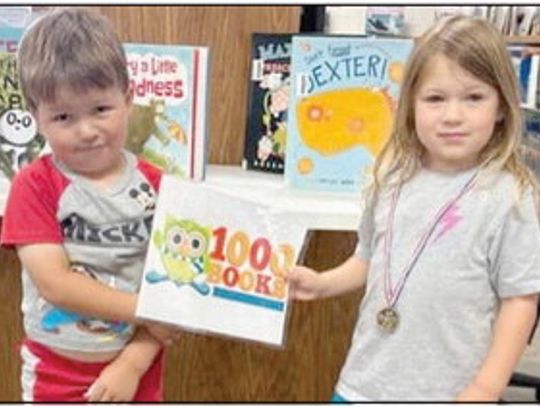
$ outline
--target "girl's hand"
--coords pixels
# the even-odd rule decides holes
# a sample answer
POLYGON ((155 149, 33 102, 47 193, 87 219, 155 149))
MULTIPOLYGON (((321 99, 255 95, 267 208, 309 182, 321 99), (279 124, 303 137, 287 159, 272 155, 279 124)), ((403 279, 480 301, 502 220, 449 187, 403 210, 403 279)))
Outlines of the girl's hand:
POLYGON ((322 297, 324 288, 322 279, 323 274, 306 267, 300 266, 294 266, 289 272, 286 277, 287 281, 290 283, 290 298, 297 300, 311 300, 322 297))
POLYGON ((89 402, 128 402, 132 401, 137 391, 140 379, 144 372, 140 372, 134 365, 121 358, 117 358, 104 368, 97 379, 89 388, 85 394, 89 402))
POLYGON ((163 345, 168 346, 172 345, 174 342, 179 340, 181 336, 181 331, 168 325, 158 323, 148 322, 144 322, 144 325, 150 334, 158 341, 163 345))

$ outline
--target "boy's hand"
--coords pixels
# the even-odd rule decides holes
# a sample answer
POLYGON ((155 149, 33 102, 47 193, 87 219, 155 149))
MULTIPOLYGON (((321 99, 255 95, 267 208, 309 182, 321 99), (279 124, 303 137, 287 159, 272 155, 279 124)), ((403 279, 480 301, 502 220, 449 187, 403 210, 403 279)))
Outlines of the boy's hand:
POLYGON ((177 329, 167 325, 158 323, 148 322, 144 322, 144 325, 150 334, 163 345, 168 346, 172 345, 174 342, 179 340, 181 336, 181 331, 177 329))
POLYGON ((89 402, 128 402, 132 401, 137 391, 140 379, 144 373, 138 370, 136 366, 125 359, 117 358, 104 368, 97 379, 89 388, 85 394, 89 402))
POLYGON ((322 297, 323 287, 322 280, 323 273, 318 273, 309 268, 301 266, 294 266, 285 277, 290 284, 290 298, 297 300, 311 300, 322 297))

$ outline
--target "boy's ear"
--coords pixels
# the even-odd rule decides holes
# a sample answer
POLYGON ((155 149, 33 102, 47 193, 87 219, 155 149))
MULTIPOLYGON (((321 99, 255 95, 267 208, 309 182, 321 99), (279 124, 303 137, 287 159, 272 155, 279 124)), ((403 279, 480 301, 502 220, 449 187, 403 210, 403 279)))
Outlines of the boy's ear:
POLYGON ((29 113, 30 113, 33 119, 36 124, 36 126, 40 127, 39 126, 39 124, 37 118, 37 110, 35 109, 29 109, 29 113))
POLYGON ((127 92, 126 95, 126 103, 129 109, 131 109, 132 105, 133 105, 134 95, 133 89, 130 87, 127 92))

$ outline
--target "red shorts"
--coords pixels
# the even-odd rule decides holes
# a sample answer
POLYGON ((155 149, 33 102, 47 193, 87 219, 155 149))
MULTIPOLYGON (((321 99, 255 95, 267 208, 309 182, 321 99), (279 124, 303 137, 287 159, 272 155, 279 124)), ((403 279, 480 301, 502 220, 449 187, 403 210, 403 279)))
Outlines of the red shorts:
MULTIPOLYGON (((21 348, 22 366, 22 377, 23 401, 86 402, 85 393, 92 383, 96 380, 100 373, 110 362, 100 363, 92 363, 75 361, 56 354, 45 346, 25 338, 21 348)), ((153 363, 141 379, 133 401, 146 402, 163 402, 163 351, 159 352, 153 363)))

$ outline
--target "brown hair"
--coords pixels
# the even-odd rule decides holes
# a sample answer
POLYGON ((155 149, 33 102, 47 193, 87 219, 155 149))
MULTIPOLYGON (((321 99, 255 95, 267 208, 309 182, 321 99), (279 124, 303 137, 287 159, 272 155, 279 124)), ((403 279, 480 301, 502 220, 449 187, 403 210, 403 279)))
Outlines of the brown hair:
POLYGON ((103 89, 113 86, 117 86, 124 91, 128 91, 129 81, 124 50, 121 42, 108 20, 102 15, 81 7, 57 8, 41 17, 28 27, 24 34, 19 46, 17 59, 22 91, 30 110, 35 110, 41 100, 54 101, 57 89, 61 86, 67 86, 80 91, 95 87, 103 89))

